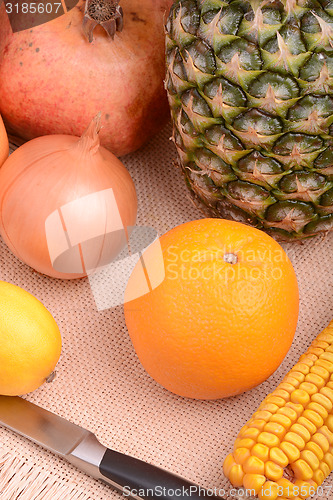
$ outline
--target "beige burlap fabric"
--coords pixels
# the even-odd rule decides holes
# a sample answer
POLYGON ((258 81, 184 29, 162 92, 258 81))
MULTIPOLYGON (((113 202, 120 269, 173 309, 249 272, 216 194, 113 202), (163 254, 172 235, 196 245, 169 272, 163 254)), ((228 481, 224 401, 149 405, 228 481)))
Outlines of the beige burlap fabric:
MULTIPOLYGON (((17 260, 2 243, 0 254, 1 278, 22 287, 40 299, 54 316, 60 327, 63 339, 63 350, 55 380, 26 397, 32 401, 94 432, 103 444, 175 472, 208 488, 225 488, 225 498, 231 498, 230 485, 223 475, 222 468, 223 459, 231 450, 238 431, 250 417, 267 393, 274 389, 288 369, 292 367, 314 338, 333 319, 333 233, 324 239, 315 239, 302 245, 284 245, 294 265, 299 282, 301 298, 300 318, 296 335, 290 351, 281 366, 271 378, 255 389, 239 396, 217 401, 203 401, 187 400, 169 393, 151 379, 139 363, 128 335, 121 306, 103 311, 97 311, 88 280, 62 281, 41 276, 17 260)), ((83 474, 64 461, 6 430, 0 427, 0 500, 62 499, 100 500, 122 498, 109 487, 83 474)), ((168 125, 153 141, 140 151, 123 159, 136 184, 139 200, 138 224, 154 226, 160 235, 180 223, 202 217, 188 197, 181 173, 174 167, 175 149, 169 139, 171 129, 168 125)), ((333 498, 333 475, 324 482, 323 498, 333 498)))

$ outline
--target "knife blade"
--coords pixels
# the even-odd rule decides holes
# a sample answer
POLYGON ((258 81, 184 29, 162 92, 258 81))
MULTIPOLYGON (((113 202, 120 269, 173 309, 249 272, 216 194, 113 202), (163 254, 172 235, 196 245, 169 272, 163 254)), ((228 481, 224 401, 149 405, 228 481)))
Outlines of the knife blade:
POLYGON ((101 444, 93 433, 71 422, 20 397, 0 396, 0 424, 9 429, 23 436, 63 458, 92 477, 102 480, 112 486, 126 497, 135 499, 170 500, 190 498, 194 500, 205 498, 221 498, 220 496, 212 494, 199 486, 163 469, 108 448, 101 444))

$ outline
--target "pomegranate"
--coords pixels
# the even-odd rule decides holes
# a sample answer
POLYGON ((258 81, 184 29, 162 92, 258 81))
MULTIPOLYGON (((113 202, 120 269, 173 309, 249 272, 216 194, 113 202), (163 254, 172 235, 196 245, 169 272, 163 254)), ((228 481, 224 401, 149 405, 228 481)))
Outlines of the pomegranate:
MULTIPOLYGON (((0 111, 11 137, 27 140, 43 135, 58 134, 81 135, 90 119, 101 110, 104 125, 100 133, 101 143, 116 155, 120 156, 136 150, 157 132, 169 117, 168 105, 163 85, 165 67, 164 56, 164 22, 173 0, 122 0, 119 7, 119 0, 112 0, 117 15, 112 23, 93 20, 89 15, 84 0, 79 0, 78 4, 61 16, 32 28, 16 31, 22 19, 22 27, 27 19, 27 14, 18 12, 15 16, 15 29, 13 30, 3 2, 0 8, 0 111)), ((103 3, 107 0, 99 0, 98 9, 103 3)))

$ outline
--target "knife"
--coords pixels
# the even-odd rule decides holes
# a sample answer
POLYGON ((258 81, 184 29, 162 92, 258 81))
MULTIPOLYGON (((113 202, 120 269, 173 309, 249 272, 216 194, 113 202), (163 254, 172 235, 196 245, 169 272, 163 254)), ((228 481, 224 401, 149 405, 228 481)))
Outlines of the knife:
POLYGON ((188 498, 195 500, 206 498, 222 498, 212 495, 212 491, 205 490, 197 485, 163 469, 144 462, 135 458, 107 448, 99 442, 93 433, 57 415, 19 397, 5 396, 0 396, 0 424, 40 445, 63 458, 92 477, 102 480, 110 485, 123 494, 126 498, 160 500, 176 500, 188 498))

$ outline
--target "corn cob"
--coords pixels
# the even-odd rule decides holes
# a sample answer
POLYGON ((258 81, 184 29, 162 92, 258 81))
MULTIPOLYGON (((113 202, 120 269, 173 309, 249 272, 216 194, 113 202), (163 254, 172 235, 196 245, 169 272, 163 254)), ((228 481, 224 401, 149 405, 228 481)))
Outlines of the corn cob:
POLYGON ((234 451, 226 457, 223 467, 224 472, 234 487, 242 487, 249 490, 261 500, 305 499, 314 493, 333 469, 333 322, 314 340, 306 353, 301 356, 298 362, 287 374, 280 385, 266 397, 252 417, 240 431, 234 445, 234 451))

